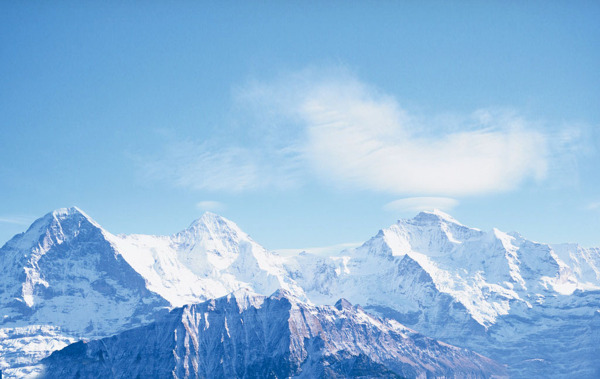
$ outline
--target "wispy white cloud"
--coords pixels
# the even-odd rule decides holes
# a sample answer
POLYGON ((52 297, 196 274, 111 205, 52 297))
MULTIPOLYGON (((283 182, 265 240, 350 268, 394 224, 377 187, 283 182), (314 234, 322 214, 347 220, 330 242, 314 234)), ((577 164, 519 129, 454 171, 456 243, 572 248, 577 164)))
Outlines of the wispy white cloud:
POLYGON ((231 133, 221 133, 221 139, 171 141, 159 156, 145 157, 140 164, 147 176, 168 181, 178 186, 198 190, 238 192, 261 189, 290 188, 318 178, 334 185, 402 195, 460 196, 513 190, 528 182, 538 182, 546 178, 560 150, 552 135, 539 129, 537 125, 510 111, 493 109, 481 109, 465 115, 423 117, 412 113, 401 107, 396 99, 358 80, 354 75, 336 70, 330 71, 307 70, 283 76, 269 82, 253 81, 235 91, 236 111, 246 127, 231 126, 231 133))
POLYGON ((600 210, 600 201, 598 202, 592 202, 586 205, 588 206, 584 207, 588 210, 592 211, 593 210, 600 210))
POLYGON ((28 225, 32 223, 33 219, 29 217, 19 216, 0 216, 0 223, 5 223, 19 225, 28 225))
POLYGON ((217 144, 190 140, 178 141, 174 140, 167 143, 163 152, 159 155, 151 156, 137 157, 137 162, 145 176, 153 179, 157 179, 169 182, 176 186, 198 190, 237 192, 267 188, 287 188, 295 183, 295 161, 287 151, 233 146, 214 146, 217 144))
POLYGON ((454 208, 459 204, 458 200, 446 197, 410 197, 396 200, 388 203, 384 206, 385 210, 393 212, 418 212, 436 209, 448 212, 454 208))
POLYGON ((324 78, 308 72, 248 90, 249 96, 259 97, 271 113, 275 108, 303 127, 302 155, 313 172, 330 181, 359 188, 399 194, 438 194, 459 195, 489 193, 514 189, 528 179, 540 180, 545 177, 547 170, 547 137, 525 120, 509 112, 482 110, 455 119, 452 130, 436 128, 433 123, 411 114, 400 106, 393 97, 381 93, 347 74, 324 78))
POLYGON ((221 210, 225 208, 225 206, 222 202, 209 200, 205 200, 197 203, 196 202, 196 206, 199 210, 206 211, 216 211, 221 210))

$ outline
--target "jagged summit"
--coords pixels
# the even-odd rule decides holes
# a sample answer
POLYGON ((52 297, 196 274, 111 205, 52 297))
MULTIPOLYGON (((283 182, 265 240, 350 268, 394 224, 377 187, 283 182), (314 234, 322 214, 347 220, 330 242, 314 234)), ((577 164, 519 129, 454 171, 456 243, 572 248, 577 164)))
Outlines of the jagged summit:
POLYGON ((269 294, 281 287, 289 288, 296 295, 302 296, 302 290, 295 285, 286 272, 282 258, 268 251, 253 240, 233 222, 213 213, 207 212, 184 230, 171 236, 118 235, 113 237, 111 241, 132 267, 146 278, 149 288, 162 296, 175 306, 216 298, 241 288, 247 288, 264 295, 269 294))
POLYGON ((67 217, 73 215, 83 215, 87 216, 81 209, 76 206, 71 206, 73 207, 63 208, 59 208, 49 213, 51 214, 55 217, 67 217))
POLYGON ((103 334, 128 325, 135 319, 132 315, 138 312, 143 316, 152 314, 155 308, 161 308, 167 304, 163 299, 150 292, 145 286, 145 280, 123 258, 107 238, 111 235, 106 232, 92 219, 77 207, 58 209, 47 214, 34 222, 27 231, 16 236, 0 249, 0 272, 4 273, 0 281, 0 315, 4 316, 0 327, 19 327, 49 323, 70 335, 77 335, 83 332, 103 334), (83 318, 78 315, 80 308, 91 313, 83 318))
POLYGON ((352 308, 352 304, 347 300, 345 298, 341 298, 335 303, 334 307, 339 310, 350 309, 352 308))
POLYGON ((226 219, 226 218, 212 212, 207 211, 203 213, 201 217, 193 221, 188 228, 189 229, 196 227, 215 225, 233 225, 237 226, 233 221, 226 219))
POLYGON ((5 247, 13 249, 32 251, 30 249, 39 249, 46 250, 51 245, 60 244, 76 236, 83 230, 90 231, 94 230, 104 232, 99 224, 89 216, 77 207, 71 207, 69 208, 60 208, 48 213, 34 221, 27 230, 27 231, 16 235, 6 243, 5 247))
POLYGON ((73 206, 66 208, 59 208, 48 213, 39 219, 37 221, 54 222, 58 222, 60 223, 71 220, 72 221, 86 221, 95 226, 100 227, 98 223, 78 207, 73 206))
POLYGON ((208 254, 216 257, 225 258, 226 262, 211 262, 222 268, 231 264, 243 249, 242 245, 247 242, 249 244, 252 242, 248 235, 244 232, 233 222, 216 214, 209 212, 205 212, 200 218, 192 222, 188 228, 172 236, 172 239, 184 249, 194 254, 208 254))
POLYGON ((201 217, 193 221, 188 228, 176 234, 176 236, 190 238, 213 239, 224 238, 237 240, 241 238, 248 238, 247 234, 242 231, 234 222, 212 212, 205 212, 201 217))
POLYGON ((48 213, 39 220, 54 220, 60 222, 71 220, 84 220, 99 228, 101 227, 97 222, 82 210, 75 206, 65 208, 60 208, 48 213))
POLYGON ((288 290, 283 288, 279 288, 270 295, 270 297, 277 299, 281 299, 285 298, 291 301, 295 301, 297 299, 296 298, 293 293, 292 293, 288 290))
POLYGON ((450 215, 438 209, 434 209, 430 211, 423 211, 416 215, 412 220, 419 223, 427 223, 438 222, 442 221, 454 224, 461 226, 465 226, 450 215))

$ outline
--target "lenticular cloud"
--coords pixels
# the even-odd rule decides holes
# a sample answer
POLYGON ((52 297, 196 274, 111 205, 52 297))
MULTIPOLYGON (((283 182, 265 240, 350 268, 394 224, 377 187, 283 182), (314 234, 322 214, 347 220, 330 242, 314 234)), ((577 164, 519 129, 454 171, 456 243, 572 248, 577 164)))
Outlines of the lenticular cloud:
POLYGON ((551 146, 547 135, 537 130, 532 124, 510 112, 479 110, 470 115, 454 117, 452 127, 432 121, 435 117, 417 117, 404 110, 393 97, 383 94, 361 82, 351 75, 329 75, 325 77, 307 71, 268 83, 255 82, 238 91, 237 96, 244 122, 253 125, 243 133, 223 133, 232 138, 197 142, 190 140, 175 142, 160 156, 144 160, 143 166, 149 175, 192 189, 236 192, 261 189, 283 189, 308 183, 316 179, 339 186, 396 194, 428 196, 457 196, 501 192, 517 188, 525 182, 544 179, 548 170, 551 146))
POLYGON ((325 84, 306 94, 298 110, 305 123, 307 134, 305 154, 314 169, 323 176, 362 188, 393 193, 449 194, 456 195, 487 193, 513 189, 527 179, 542 179, 547 171, 546 153, 546 137, 528 126, 526 122, 516 117, 499 113, 479 112, 465 119, 465 130, 456 130, 446 133, 432 133, 430 128, 409 115, 391 98, 373 95, 358 82, 325 84))

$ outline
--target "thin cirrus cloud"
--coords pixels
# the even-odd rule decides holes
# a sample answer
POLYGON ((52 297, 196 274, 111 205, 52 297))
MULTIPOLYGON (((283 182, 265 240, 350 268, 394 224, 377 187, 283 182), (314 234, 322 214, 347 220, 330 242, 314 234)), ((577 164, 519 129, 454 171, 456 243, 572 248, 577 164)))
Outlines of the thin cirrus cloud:
POLYGON ((32 219, 28 217, 16 216, 0 216, 0 223, 4 223, 18 225, 29 225, 32 221, 32 219))
POLYGON ((586 209, 592 211, 596 210, 600 210, 600 201, 598 202, 592 202, 587 204, 586 209))
POLYGON ((403 198, 387 203, 384 207, 385 210, 393 212, 415 212, 428 211, 436 209, 448 212, 454 208, 460 203, 456 199, 445 197, 412 197, 408 198, 403 198))
POLYGON ((294 160, 288 157, 285 152, 254 148, 229 146, 225 143, 222 147, 215 143, 199 142, 190 140, 168 142, 159 156, 138 156, 134 157, 144 177, 167 182, 179 187, 195 190, 238 192, 268 188, 286 188, 295 184, 294 171, 292 167, 294 160))
POLYGON ((268 84, 255 83, 247 92, 255 105, 259 104, 273 113, 275 108, 303 129, 302 156, 310 171, 322 179, 332 181, 341 185, 396 194, 467 195, 506 191, 516 188, 526 180, 541 180, 546 176, 548 163, 548 137, 522 118, 505 111, 479 110, 469 115, 454 118, 453 123, 447 127, 435 127, 435 122, 412 115, 398 104, 395 98, 380 92, 348 74, 322 76, 308 71, 268 84))
POLYGON ((161 156, 144 160, 145 171, 151 177, 169 180, 179 186, 199 190, 240 192, 250 190, 294 187, 315 179, 340 186, 400 195, 464 196, 513 190, 528 181, 541 181, 548 173, 550 150, 549 135, 540 131, 532 124, 511 112, 492 110, 478 110, 469 115, 454 117, 451 125, 437 126, 434 117, 426 119, 411 114, 400 106, 396 99, 371 87, 349 74, 323 75, 308 70, 267 82, 254 82, 238 89, 235 98, 242 117, 250 123, 245 133, 252 134, 252 145, 241 142, 234 145, 229 141, 196 142, 189 140, 170 144, 161 156))

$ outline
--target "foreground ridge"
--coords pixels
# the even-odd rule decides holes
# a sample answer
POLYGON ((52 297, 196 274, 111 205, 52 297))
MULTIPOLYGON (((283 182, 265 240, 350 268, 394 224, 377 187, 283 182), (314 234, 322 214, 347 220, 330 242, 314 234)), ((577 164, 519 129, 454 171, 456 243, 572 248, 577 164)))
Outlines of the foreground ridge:
POLYGON ((174 309, 170 314, 149 325, 124 332, 115 336, 102 339, 76 343, 56 352, 41 362, 45 365, 44 377, 173 377, 177 378, 200 377, 224 378, 273 377, 409 377, 461 377, 478 378, 501 377, 506 375, 505 368, 491 360, 469 351, 448 345, 423 336, 394 321, 374 317, 343 299, 334 306, 314 306, 300 301, 287 291, 280 290, 268 297, 242 290, 221 298, 174 309))

